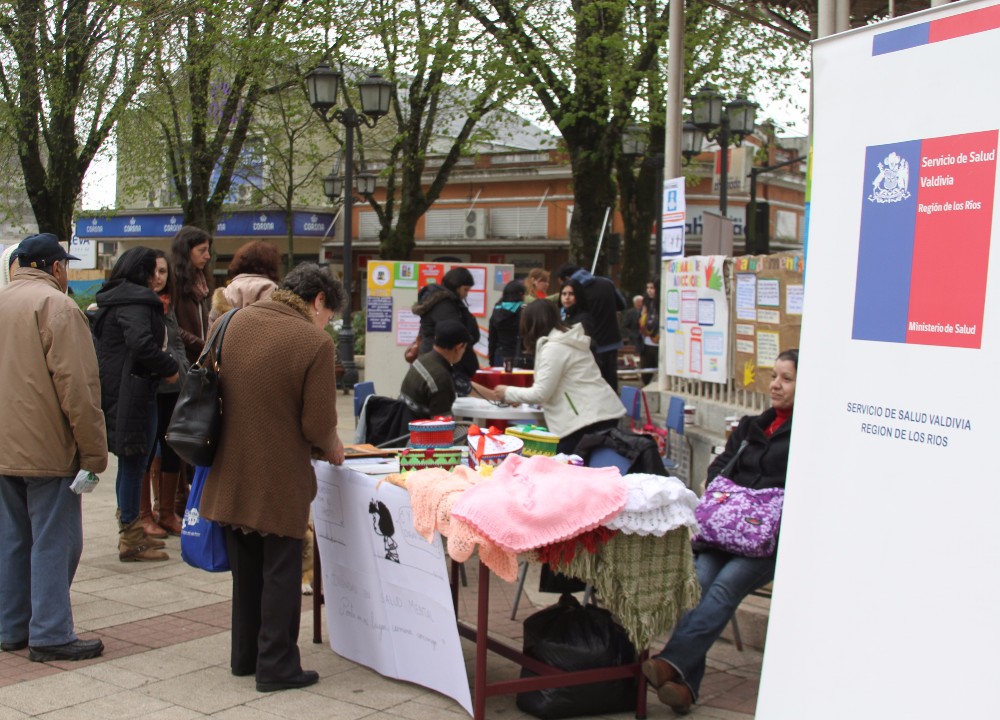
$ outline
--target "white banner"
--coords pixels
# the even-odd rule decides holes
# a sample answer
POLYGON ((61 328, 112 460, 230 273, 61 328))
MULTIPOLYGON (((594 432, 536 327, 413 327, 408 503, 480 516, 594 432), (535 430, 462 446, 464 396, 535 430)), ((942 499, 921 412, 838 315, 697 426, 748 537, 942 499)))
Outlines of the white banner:
POLYGON ((386 676, 420 684, 455 699, 471 715, 471 697, 448 580, 446 559, 439 534, 431 544, 415 532, 408 493, 399 487, 353 471, 316 461, 317 495, 313 503, 314 525, 319 544, 330 647, 341 656, 369 667, 386 676))
POLYGON ((928 719, 997 717, 996 680, 1000 664, 994 641, 1000 637, 997 591, 1000 587, 1000 484, 996 476, 996 380, 1000 359, 1000 258, 995 244, 997 196, 996 167, 1000 96, 984 89, 983 70, 1000 61, 1000 6, 995 2, 957 2, 814 43, 814 146, 809 247, 793 437, 773 599, 756 717, 765 720, 822 720, 842 717, 928 719))

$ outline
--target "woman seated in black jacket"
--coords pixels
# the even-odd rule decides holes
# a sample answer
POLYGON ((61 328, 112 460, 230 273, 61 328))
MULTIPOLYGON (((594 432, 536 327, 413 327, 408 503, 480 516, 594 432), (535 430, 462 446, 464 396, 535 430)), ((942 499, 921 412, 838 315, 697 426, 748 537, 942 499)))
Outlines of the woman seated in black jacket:
MULTIPOLYGON (((699 688, 705 672, 707 653, 728 623, 745 596, 774 580, 775 556, 753 558, 736 555, 716 549, 696 549, 696 572, 703 592, 699 604, 681 618, 666 645, 658 655, 643 663, 643 672, 658 694, 659 699, 679 714, 686 714, 697 699, 699 688)), ((798 349, 779 353, 772 372, 770 395, 772 407, 758 416, 745 416, 729 439, 724 452, 711 463, 707 477, 710 482, 735 458, 735 463, 726 476, 736 484, 751 488, 784 488, 786 477, 797 369, 798 349)))

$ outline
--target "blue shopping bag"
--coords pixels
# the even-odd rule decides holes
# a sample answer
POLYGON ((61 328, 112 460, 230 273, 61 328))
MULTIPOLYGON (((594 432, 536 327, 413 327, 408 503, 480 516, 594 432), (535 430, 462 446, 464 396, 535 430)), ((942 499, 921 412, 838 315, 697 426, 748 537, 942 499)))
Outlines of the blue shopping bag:
POLYGON ((180 542, 182 560, 191 566, 211 572, 224 572, 230 570, 225 534, 223 529, 219 524, 201 517, 199 511, 200 503, 205 481, 211 468, 204 466, 197 466, 194 475, 183 520, 180 542))

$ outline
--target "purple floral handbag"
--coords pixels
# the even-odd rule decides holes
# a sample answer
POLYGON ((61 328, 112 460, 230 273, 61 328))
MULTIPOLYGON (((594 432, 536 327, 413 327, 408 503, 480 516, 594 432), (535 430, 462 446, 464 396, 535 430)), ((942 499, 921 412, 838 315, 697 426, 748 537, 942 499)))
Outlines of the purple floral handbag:
POLYGON ((768 557, 774 554, 776 548, 784 495, 784 488, 753 489, 738 485, 729 479, 720 475, 711 482, 695 510, 695 515, 701 529, 692 539, 693 543, 705 545, 745 557, 768 557))

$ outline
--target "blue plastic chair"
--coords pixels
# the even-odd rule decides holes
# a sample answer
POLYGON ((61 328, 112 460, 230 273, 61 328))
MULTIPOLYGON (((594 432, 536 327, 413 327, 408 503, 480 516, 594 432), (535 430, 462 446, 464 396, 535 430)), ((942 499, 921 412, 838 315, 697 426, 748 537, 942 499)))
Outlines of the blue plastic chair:
MULTIPOLYGON (((671 434, 675 433, 684 437, 685 425, 684 408, 685 404, 684 399, 678 396, 671 396, 670 398, 666 417, 665 426, 668 431, 667 439, 668 457, 664 458, 664 467, 669 470, 678 468, 679 463, 671 457, 671 434)), ((690 450, 690 441, 685 437, 685 441, 688 445, 690 450)))
POLYGON ((368 396, 375 393, 374 381, 363 381, 355 384, 353 390, 354 415, 356 420, 359 418, 365 401, 368 396))
POLYGON ((627 412, 627 416, 635 423, 643 423, 643 406, 641 397, 642 389, 630 386, 623 386, 620 390, 620 397, 627 412))

